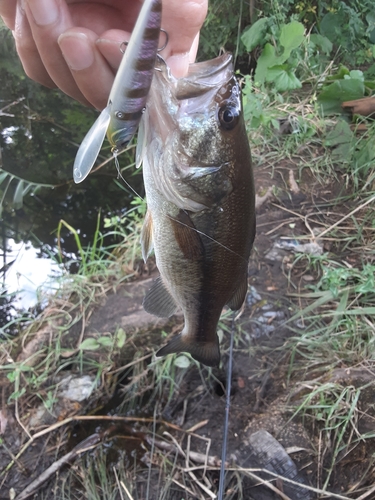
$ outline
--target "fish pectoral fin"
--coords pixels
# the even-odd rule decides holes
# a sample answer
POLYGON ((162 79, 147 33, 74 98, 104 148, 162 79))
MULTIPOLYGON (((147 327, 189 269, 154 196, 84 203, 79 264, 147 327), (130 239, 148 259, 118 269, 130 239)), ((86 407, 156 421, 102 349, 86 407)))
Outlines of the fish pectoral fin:
POLYGON ((189 260, 199 260, 204 254, 204 247, 200 235, 197 231, 188 213, 181 209, 176 217, 169 216, 177 243, 185 258, 189 260))
POLYGON ((199 362, 211 367, 219 365, 220 360, 220 353, 219 342, 217 336, 215 340, 210 342, 198 342, 194 340, 193 336, 179 334, 175 337, 165 346, 156 353, 156 356, 160 357, 168 354, 184 352, 190 353, 193 358, 199 362))
POLYGON ((141 242, 142 256, 145 263, 148 257, 152 251, 153 247, 152 226, 152 218, 151 211, 147 210, 143 224, 141 232, 141 242))
POLYGON ((242 279, 240 284, 231 299, 227 302, 227 306, 234 311, 240 309, 245 299, 247 292, 248 288, 248 284, 247 271, 246 273, 242 279))
POLYGON ((159 276, 154 282, 151 287, 146 294, 143 302, 143 306, 146 312, 150 313, 159 317, 169 317, 173 315, 176 311, 179 308, 171 295, 165 286, 161 278, 159 276))

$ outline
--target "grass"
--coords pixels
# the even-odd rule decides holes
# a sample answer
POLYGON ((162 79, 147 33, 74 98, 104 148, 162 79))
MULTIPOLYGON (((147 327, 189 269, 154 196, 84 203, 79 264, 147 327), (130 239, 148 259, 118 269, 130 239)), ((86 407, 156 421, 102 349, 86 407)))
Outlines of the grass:
MULTIPOLYGON (((60 287, 46 309, 31 323, 22 327, 22 336, 7 339, 1 344, 0 375, 6 403, 14 412, 25 448, 9 451, 9 467, 1 472, 0 482, 6 480, 35 444, 49 437, 44 470, 72 447, 71 437, 80 425, 87 428, 79 443, 96 433, 100 436, 89 452, 76 454, 71 466, 50 477, 48 486, 37 486, 38 497, 48 499, 53 489, 55 499, 138 499, 213 498, 217 490, 218 467, 210 440, 195 429, 184 429, 186 411, 194 412, 203 433, 207 423, 200 418, 200 404, 212 395, 217 384, 221 384, 220 372, 202 367, 187 355, 175 355, 160 359, 153 356, 160 343, 180 329, 179 320, 153 332, 142 332, 120 325, 113 331, 91 331, 87 326, 94 311, 104 298, 135 276, 134 265, 140 258, 139 235, 145 206, 141 199, 135 199, 131 210, 124 217, 105 220, 110 236, 117 236, 119 243, 109 247, 98 227, 91 245, 83 249, 78 232, 62 220, 57 231, 58 240, 64 227, 74 235, 80 260, 78 272, 61 277, 60 287), (71 407, 57 421, 55 411, 59 398, 59 378, 68 372, 75 375, 90 374, 95 387, 90 400, 71 407), (41 405, 46 409, 48 419, 37 430, 29 427, 29 414, 41 405)), ((256 323, 256 315, 266 304, 275 306, 274 291, 264 288, 260 303, 244 310, 235 335, 235 352, 251 363, 258 358, 265 362, 255 368, 262 376, 262 383, 255 392, 259 409, 267 383, 279 382, 277 395, 269 396, 261 409, 276 403, 286 417, 286 424, 300 422, 310 432, 314 473, 311 488, 322 498, 329 493, 334 498, 371 498, 371 477, 374 433, 363 424, 374 421, 373 382, 375 352, 374 211, 373 170, 370 156, 372 124, 365 136, 353 135, 350 140, 351 160, 344 163, 325 142, 325 137, 336 125, 336 120, 320 118, 313 95, 305 94, 296 102, 288 102, 280 95, 273 97, 257 89, 245 98, 245 107, 253 113, 250 131, 254 163, 270 182, 279 185, 273 190, 278 199, 269 205, 269 210, 281 210, 289 217, 276 232, 274 225, 267 227, 270 237, 285 237, 284 228, 289 228, 288 237, 320 243, 324 250, 322 255, 299 254, 285 259, 282 266, 289 288, 282 289, 281 308, 287 299, 290 316, 283 328, 288 328, 289 334, 279 345, 268 348, 254 341, 250 325, 256 323), (363 467, 346 491, 338 491, 337 476, 348 474, 345 464, 358 449, 363 453, 363 467), (286 174, 292 168, 298 184, 310 202, 307 212, 304 205, 289 207, 292 199, 286 174), (284 123, 290 128, 286 135, 279 133, 284 123), (361 154, 368 157, 360 166, 361 154)), ((241 500, 251 494, 244 487, 244 478, 249 477, 274 488, 279 484, 264 478, 264 470, 231 467, 226 499, 241 500)), ((226 352, 231 313, 224 313, 219 326, 222 353, 226 352)), ((233 409, 242 417, 235 421, 248 425, 243 414, 253 407, 242 401, 244 408, 233 409)), ((253 256, 259 271, 264 265, 260 248, 255 248, 253 256)), ((242 384, 249 384, 254 375, 247 366, 246 377, 240 376, 242 384)), ((68 268, 73 263, 61 257, 61 261, 68 268)))
MULTIPOLYGON (((36 432, 26 427, 25 408, 42 403, 51 414, 57 400, 56 375, 63 373, 66 367, 78 374, 90 373, 100 386, 89 405, 78 408, 80 414, 91 411, 101 399, 105 405, 121 386, 117 405, 109 411, 118 415, 139 414, 140 410, 152 418, 143 430, 141 421, 134 424, 147 451, 145 457, 131 460, 131 454, 123 450, 123 440, 132 440, 132 432, 118 426, 113 436, 108 435, 108 425, 100 424, 101 440, 92 452, 77 458, 71 468, 55 481, 55 498, 138 498, 154 498, 152 489, 157 488, 158 498, 174 498, 176 494, 199 498, 209 498, 207 491, 215 492, 218 469, 206 470, 193 459, 184 457, 189 449, 187 436, 168 432, 161 441, 152 424, 153 407, 156 419, 178 399, 181 389, 194 371, 198 371, 202 394, 211 392, 215 383, 220 383, 211 370, 203 369, 187 355, 177 355, 155 360, 152 353, 134 334, 120 327, 114 332, 84 334, 84 325, 101 299, 133 275, 132 264, 139 256, 138 237, 141 218, 134 209, 134 219, 114 220, 106 222, 110 230, 123 235, 125 243, 114 248, 103 246, 104 238, 98 231, 91 246, 85 250, 80 244, 79 234, 62 220, 58 233, 64 226, 74 234, 81 262, 78 272, 66 279, 55 296, 52 307, 46 309, 37 320, 24 330, 22 340, 26 353, 20 361, 20 347, 18 339, 11 339, 4 345, 1 370, 11 388, 7 403, 15 406, 15 415, 27 435, 36 432), (78 331, 73 338, 69 337, 73 328, 78 331), (26 347, 31 344, 35 346, 29 353, 26 347), (109 441, 115 445, 110 448, 104 443, 109 441)), ((318 468, 315 487, 322 492, 330 490, 331 483, 341 460, 361 443, 372 442, 373 434, 359 431, 358 423, 363 413, 363 395, 371 384, 350 380, 346 384, 343 370, 362 367, 371 370, 374 357, 375 331, 371 318, 375 310, 373 286, 371 203, 365 204, 373 195, 369 194, 352 208, 353 214, 345 219, 331 200, 329 223, 326 216, 327 207, 322 205, 308 221, 310 227, 318 227, 325 241, 331 242, 336 253, 326 252, 320 257, 297 255, 286 272, 291 284, 291 298, 305 305, 288 322, 293 335, 278 349, 289 356, 288 379, 291 395, 285 410, 293 421, 300 421, 317 436, 316 451, 318 468), (316 276, 315 284, 301 289, 300 282, 293 282, 296 269, 316 276), (348 254, 353 260, 340 259, 340 252, 348 254), (295 326, 297 322, 304 325, 303 330, 295 326)), ((276 139, 274 146, 263 153, 267 161, 292 156, 293 149, 306 142, 306 136, 276 139)), ((257 473, 239 469, 233 471, 233 481, 228 491, 228 498, 245 498, 242 489, 244 476, 257 473)), ((256 346, 249 347, 252 338, 246 328, 239 328, 235 339, 237 352, 256 353, 256 346)), ((228 334, 229 316, 226 312, 218 330, 228 334)), ((353 195, 347 194, 342 202, 348 206, 352 203, 353 195)), ((201 437, 191 437, 195 446, 202 448, 201 437)), ((312 231, 307 231, 305 238, 312 238, 312 231)), ((59 441, 64 443, 62 428, 59 441)), ((300 168, 301 177, 307 167, 300 168)), ((328 153, 322 150, 322 159, 328 153)), ((276 166, 272 175, 278 175, 276 166)), ((173 332, 160 332, 165 336, 173 332)))

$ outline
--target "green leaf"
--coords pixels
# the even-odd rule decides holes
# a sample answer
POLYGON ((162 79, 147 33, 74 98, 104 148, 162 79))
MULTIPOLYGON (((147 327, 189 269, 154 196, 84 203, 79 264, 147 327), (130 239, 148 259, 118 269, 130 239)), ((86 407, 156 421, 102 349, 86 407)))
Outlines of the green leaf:
POLYGON ((349 69, 345 66, 344 65, 340 65, 339 69, 336 74, 328 76, 326 79, 326 81, 334 81, 344 79, 346 75, 349 75, 350 73, 349 69))
POLYGON ((373 168, 373 163, 375 156, 375 147, 371 141, 364 142, 364 144, 362 140, 359 144, 359 149, 355 151, 353 162, 356 170, 363 176, 367 174, 369 168, 373 168))
POLYGON ((340 119, 336 125, 332 130, 328 132, 324 141, 323 140, 323 145, 326 147, 336 146, 340 144, 350 143, 353 137, 353 133, 350 128, 349 124, 345 120, 340 119))
POLYGON ((97 343, 101 345, 103 347, 112 347, 113 345, 113 340, 111 337, 107 336, 102 336, 97 339, 97 343))
POLYGON ((254 24, 246 28, 242 34, 241 39, 246 48, 248 52, 250 52, 259 45, 263 45, 265 36, 267 31, 267 27, 269 19, 267 18, 262 18, 257 20, 254 24))
POLYGON ((116 341, 117 347, 121 349, 124 345, 126 340, 126 335, 125 331, 121 328, 118 328, 117 332, 116 333, 116 341))
POLYGON ((337 42, 337 34, 342 31, 342 22, 343 20, 341 14, 335 13, 330 12, 325 14, 322 19, 319 26, 320 32, 322 35, 327 37, 333 43, 337 42))
POLYGON ((21 178, 19 181, 14 194, 13 201, 13 205, 15 210, 22 208, 23 202, 24 186, 24 182, 21 178))
POLYGON ((289 56, 292 50, 298 48, 302 43, 304 39, 304 35, 305 29, 303 24, 297 21, 293 21, 288 24, 283 26, 280 35, 280 43, 284 48, 284 52, 283 57, 285 57, 284 62, 289 56))
POLYGON ((185 369, 189 367, 191 363, 191 361, 188 357, 184 355, 181 355, 177 357, 176 358, 174 361, 174 365, 180 368, 184 368, 185 369))
POLYGON ((362 71, 360 70, 351 70, 349 74, 350 75, 345 76, 344 79, 348 79, 350 78, 359 80, 363 82, 364 82, 364 75, 362 71))
POLYGON ((101 347, 100 345, 95 338, 87 338, 80 344, 79 349, 82 350, 96 350, 100 348, 101 347))
POLYGON ((360 80, 349 78, 351 79, 338 80, 331 84, 323 88, 323 89, 318 97, 317 102, 321 105, 324 115, 342 113, 341 103, 345 101, 358 99, 364 97, 364 83, 360 80))
POLYGON ((12 393, 9 397, 9 400, 16 400, 20 398, 20 397, 26 393, 26 389, 24 386, 20 391, 16 391, 12 393))
POLYGON ((344 162, 349 162, 351 158, 352 149, 352 145, 348 142, 349 143, 344 143, 337 146, 332 152, 332 158, 339 159, 344 162))
POLYGON ((282 92, 290 90, 294 90, 302 87, 302 85, 298 78, 295 75, 293 70, 289 69, 287 65, 282 65, 276 66, 269 68, 266 77, 267 82, 272 82, 275 84, 275 88, 278 92, 282 92))
POLYGON ((310 40, 315 46, 320 47, 323 52, 327 55, 331 53, 333 46, 332 42, 326 37, 322 35, 318 34, 313 34, 311 35, 310 36, 310 40))
POLYGON ((275 53, 275 48, 271 44, 267 43, 264 48, 257 62, 257 66, 255 74, 255 83, 264 84, 268 70, 268 68, 279 64, 279 59, 275 53))

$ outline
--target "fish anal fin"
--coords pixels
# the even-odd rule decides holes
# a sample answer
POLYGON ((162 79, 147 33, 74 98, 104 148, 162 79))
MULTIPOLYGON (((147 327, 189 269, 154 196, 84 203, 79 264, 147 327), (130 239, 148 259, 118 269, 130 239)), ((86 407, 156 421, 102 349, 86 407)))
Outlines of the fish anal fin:
POLYGON ((154 282, 151 287, 146 294, 143 302, 143 306, 146 311, 151 314, 155 315, 159 317, 169 317, 173 315, 176 311, 178 307, 176 303, 171 295, 165 286, 161 278, 159 276, 154 282))
POLYGON ((181 209, 176 217, 169 217, 171 222, 176 240, 185 258, 189 260, 198 260, 204 255, 204 247, 200 235, 197 231, 188 213, 181 209))
POLYGON ((205 365, 213 367, 218 365, 220 361, 220 350, 217 335, 215 341, 205 342, 198 342, 189 339, 189 336, 180 334, 175 337, 165 346, 156 353, 156 356, 162 356, 173 353, 185 352, 190 353, 195 360, 205 365))
POLYGON ((151 211, 147 210, 143 224, 141 232, 141 240, 142 256, 145 263, 151 252, 153 248, 152 225, 152 220, 151 211))
POLYGON ((246 296, 248 288, 248 284, 247 271, 241 280, 240 284, 232 297, 228 302, 227 304, 229 308, 235 311, 241 308, 246 296))

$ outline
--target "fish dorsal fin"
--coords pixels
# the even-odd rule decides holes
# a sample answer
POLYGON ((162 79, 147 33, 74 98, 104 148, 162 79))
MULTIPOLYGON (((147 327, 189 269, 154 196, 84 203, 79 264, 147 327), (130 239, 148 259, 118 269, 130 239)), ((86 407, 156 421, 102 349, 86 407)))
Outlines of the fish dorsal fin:
POLYGON ((227 304, 229 308, 235 311, 241 308, 246 296, 248 288, 248 286, 247 271, 241 280, 241 282, 239 286, 230 300, 227 304))
POLYGON ((142 256, 145 263, 148 257, 152 251, 153 247, 152 226, 152 216, 150 210, 147 210, 143 224, 141 232, 141 240, 142 256))
POLYGON ((204 255, 204 247, 200 235, 197 231, 188 213, 181 209, 176 217, 169 217, 171 222, 175 237, 181 251, 186 259, 193 260, 198 260, 204 255))
POLYGON ((146 294, 143 304, 144 309, 149 313, 155 315, 159 317, 169 317, 173 315, 176 311, 178 307, 176 303, 162 281, 161 277, 158 277, 154 282, 151 287, 146 294))

